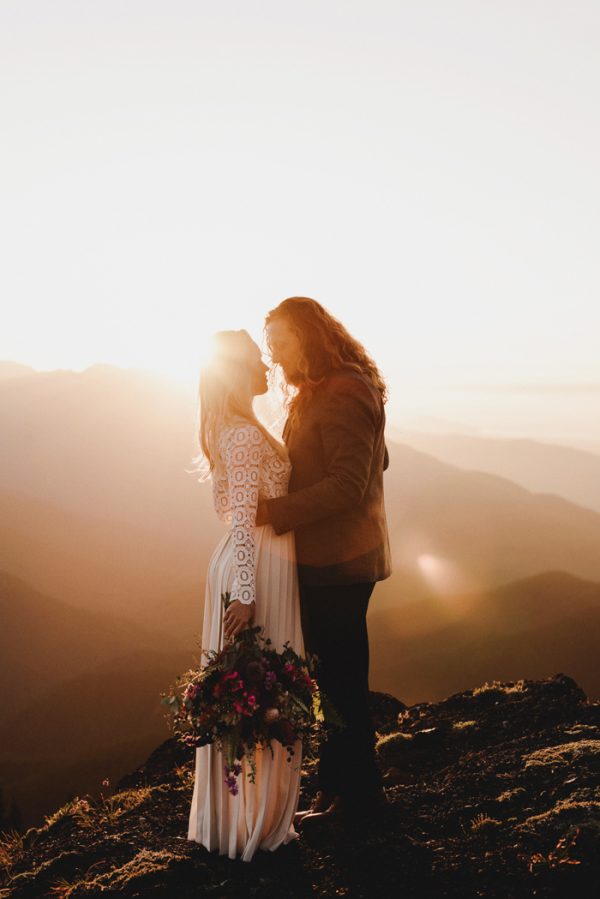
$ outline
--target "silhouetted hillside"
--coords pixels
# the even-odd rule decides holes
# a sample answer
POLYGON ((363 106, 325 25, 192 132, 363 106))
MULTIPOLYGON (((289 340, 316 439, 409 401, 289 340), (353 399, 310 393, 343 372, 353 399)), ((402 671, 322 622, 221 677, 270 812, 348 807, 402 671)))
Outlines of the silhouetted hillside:
POLYGON ((167 537, 146 526, 141 518, 138 526, 96 518, 91 514, 79 516, 22 494, 0 494, 0 537, 5 568, 44 592, 57 596, 75 606, 129 617, 147 627, 156 628, 180 635, 182 639, 199 625, 204 591, 204 574, 213 548, 223 532, 214 515, 203 519, 199 508, 197 527, 197 547, 193 549, 173 531, 167 537), (176 599, 183 594, 194 600, 182 608, 176 599))
MULTIPOLYGON (((398 895, 463 899, 480 896, 514 899, 521 897, 594 896, 600 875, 600 703, 590 703, 575 682, 561 673, 547 680, 485 684, 437 703, 409 707, 389 696, 371 694, 379 734, 378 757, 385 780, 388 803, 378 820, 354 819, 343 825, 306 828, 300 839, 273 852, 258 852, 250 865, 219 856, 186 839, 193 780, 193 753, 168 740, 140 768, 122 780, 113 795, 75 798, 50 816, 43 827, 4 841, 5 887, 11 899, 66 895, 72 898, 110 893, 130 897, 151 895, 186 899, 206 894, 235 899, 254 895, 270 899, 347 896, 356 899, 398 895)), ((303 807, 314 794, 314 756, 307 750, 302 783, 303 807)))
POLYGON ((38 695, 3 722, 3 738, 0 750, 0 784, 5 784, 5 792, 15 799, 26 824, 40 823, 44 815, 76 793, 97 791, 105 778, 114 783, 131 767, 139 764, 153 747, 168 735, 164 706, 160 705, 160 695, 192 661, 187 651, 166 648, 161 651, 138 651, 133 645, 128 654, 110 661, 88 666, 88 670, 57 685, 41 683, 38 695))
POLYGON ((27 824, 39 821, 41 815, 76 791, 94 789, 104 777, 119 777, 128 765, 136 764, 166 731, 158 696, 161 690, 191 663, 192 640, 185 646, 161 633, 110 614, 83 610, 42 595, 23 582, 0 571, 0 684, 0 712, 3 738, 0 747, 0 783, 6 796, 15 801, 27 824))
POLYGON ((141 622, 137 624, 113 614, 85 610, 41 594, 24 582, 0 571, 0 682, 8 687, 0 692, 0 715, 4 718, 15 713, 26 704, 38 700, 41 694, 72 678, 88 672, 97 666, 141 652, 179 647, 175 640, 166 640, 164 633, 152 631, 141 622))
POLYGON ((549 572, 500 587, 487 594, 472 594, 407 601, 396 608, 378 610, 375 604, 369 616, 369 628, 372 645, 376 648, 371 660, 371 684, 373 688, 401 693, 410 703, 425 699, 440 699, 447 690, 462 690, 470 683, 496 679, 515 679, 518 673, 529 678, 547 677, 560 666, 572 671, 589 696, 600 700, 600 672, 597 661, 600 642, 600 584, 583 581, 563 572, 549 572))

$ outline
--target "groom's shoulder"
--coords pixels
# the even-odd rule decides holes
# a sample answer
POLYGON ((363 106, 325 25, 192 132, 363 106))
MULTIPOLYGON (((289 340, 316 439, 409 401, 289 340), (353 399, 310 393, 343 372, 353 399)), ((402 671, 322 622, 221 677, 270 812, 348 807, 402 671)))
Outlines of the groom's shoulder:
POLYGON ((343 366, 329 372, 324 384, 324 395, 328 398, 340 398, 344 396, 355 397, 364 401, 378 403, 379 393, 365 374, 350 366, 343 366))

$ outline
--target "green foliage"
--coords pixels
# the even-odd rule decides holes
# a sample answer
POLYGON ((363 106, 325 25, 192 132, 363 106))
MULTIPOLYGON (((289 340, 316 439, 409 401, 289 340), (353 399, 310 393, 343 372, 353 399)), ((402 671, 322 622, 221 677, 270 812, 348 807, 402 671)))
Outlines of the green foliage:
POLYGON ((68 899, 83 882, 81 881, 69 881, 61 877, 51 888, 50 891, 50 895, 56 899, 68 899))

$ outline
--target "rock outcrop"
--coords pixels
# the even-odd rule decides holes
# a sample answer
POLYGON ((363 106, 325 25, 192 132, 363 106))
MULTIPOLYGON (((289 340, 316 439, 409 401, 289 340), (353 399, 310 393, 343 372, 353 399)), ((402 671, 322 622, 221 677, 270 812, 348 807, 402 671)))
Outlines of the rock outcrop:
MULTIPOLYGON (((141 768, 121 780, 113 793, 73 799, 45 821, 44 827, 5 837, 0 847, 4 871, 0 897, 87 897, 108 892, 128 897, 278 897, 451 896, 545 897, 600 895, 600 703, 590 703, 572 678, 559 674, 545 680, 486 684, 438 702, 405 706, 394 697, 373 692, 372 705, 379 737, 377 751, 386 786, 387 806, 377 820, 357 820, 306 831, 299 840, 272 853, 258 853, 250 865, 216 856, 185 838, 193 778, 191 754, 171 739, 159 747, 141 768)), ((314 759, 309 750, 304 761, 303 804, 314 793, 314 759)))

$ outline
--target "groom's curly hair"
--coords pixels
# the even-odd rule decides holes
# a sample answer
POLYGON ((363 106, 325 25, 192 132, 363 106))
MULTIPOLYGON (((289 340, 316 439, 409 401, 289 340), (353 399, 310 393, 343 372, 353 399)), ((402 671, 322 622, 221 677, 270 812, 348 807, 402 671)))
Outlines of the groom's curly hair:
POLYGON ((276 320, 284 320, 299 338, 301 349, 301 358, 299 368, 301 378, 297 385, 297 391, 292 397, 288 391, 288 408, 290 419, 296 419, 316 388, 330 372, 343 365, 351 368, 364 375, 380 393, 383 402, 387 402, 387 389, 384 379, 375 363, 362 344, 349 333, 344 325, 315 300, 307 297, 289 297, 268 313, 265 320, 265 326, 276 320))

